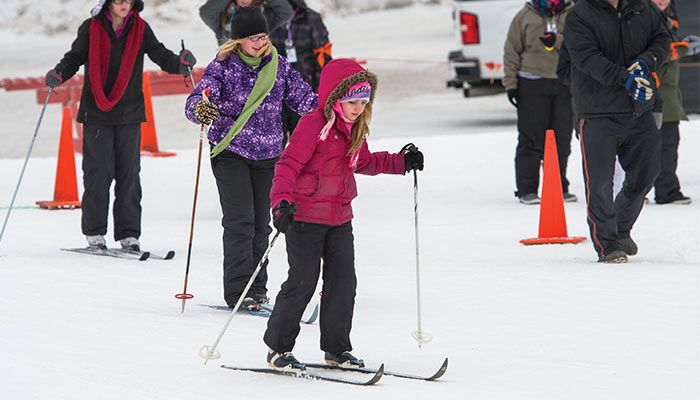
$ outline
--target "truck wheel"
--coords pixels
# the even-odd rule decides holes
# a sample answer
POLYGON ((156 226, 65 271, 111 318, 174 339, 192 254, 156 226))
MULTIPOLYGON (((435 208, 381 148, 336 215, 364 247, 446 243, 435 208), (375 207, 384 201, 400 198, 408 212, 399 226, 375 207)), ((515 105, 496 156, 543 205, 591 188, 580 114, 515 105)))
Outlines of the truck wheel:
POLYGON ((471 96, 470 89, 468 88, 464 88, 463 90, 463 94, 465 98, 469 98, 471 96))

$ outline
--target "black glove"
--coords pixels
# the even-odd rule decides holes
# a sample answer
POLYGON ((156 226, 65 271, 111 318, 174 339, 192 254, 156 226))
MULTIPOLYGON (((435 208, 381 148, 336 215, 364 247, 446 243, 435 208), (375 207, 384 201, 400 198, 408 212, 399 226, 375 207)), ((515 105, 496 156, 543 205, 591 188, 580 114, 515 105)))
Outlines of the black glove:
POLYGON ((554 33, 548 32, 543 34, 539 39, 543 44, 546 50, 550 52, 554 50, 554 48, 556 41, 556 34, 554 33))
POLYGON ((405 172, 409 172, 412 170, 418 170, 422 171, 424 167, 424 156, 413 143, 409 143, 404 146, 400 151, 404 156, 405 172))
POLYGON ((278 231, 282 233, 286 233, 294 221, 294 215, 296 211, 296 206, 294 203, 290 204, 287 200, 283 200, 274 207, 272 211, 273 219, 273 225, 278 231))
POLYGON ((200 100, 195 106, 194 115, 202 124, 209 125, 213 122, 219 119, 220 114, 216 105, 206 100, 200 100))
POLYGON ((507 89, 507 94, 509 102, 515 107, 517 108, 518 106, 519 98, 519 94, 517 89, 509 89, 508 91, 507 89))
POLYGON ((62 84, 63 80, 61 75, 58 71, 52 69, 52 70, 48 71, 45 77, 45 84, 50 88, 54 88, 62 84))
POLYGON ((179 56, 180 63, 179 70, 182 75, 189 75, 189 71, 188 67, 193 68, 196 63, 196 59, 192 53, 188 49, 184 49, 180 51, 179 56))

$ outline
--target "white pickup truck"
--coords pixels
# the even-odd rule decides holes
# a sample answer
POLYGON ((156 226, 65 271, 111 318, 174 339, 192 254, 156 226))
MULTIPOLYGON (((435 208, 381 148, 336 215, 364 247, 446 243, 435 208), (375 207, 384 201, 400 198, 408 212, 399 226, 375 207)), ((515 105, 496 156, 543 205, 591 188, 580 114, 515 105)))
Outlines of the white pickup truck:
POLYGON ((459 50, 451 51, 448 56, 449 68, 454 70, 455 75, 453 79, 447 82, 447 86, 462 89, 465 97, 469 97, 471 87, 479 85, 499 85, 504 73, 503 68, 503 51, 505 40, 511 21, 515 15, 525 4, 525 0, 455 0, 453 4, 452 16, 456 42, 461 46, 459 50))

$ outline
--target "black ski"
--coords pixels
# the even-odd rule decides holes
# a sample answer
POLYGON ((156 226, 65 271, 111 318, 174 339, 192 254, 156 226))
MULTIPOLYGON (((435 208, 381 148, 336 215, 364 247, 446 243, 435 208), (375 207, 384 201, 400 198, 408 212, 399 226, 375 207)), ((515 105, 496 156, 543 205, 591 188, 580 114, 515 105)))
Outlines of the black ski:
MULTIPOLYGON (((266 318, 268 318, 271 316, 273 305, 269 304, 263 304, 261 309, 257 310, 239 309, 238 313, 266 318)), ((299 321, 303 324, 313 324, 317 320, 319 313, 319 307, 316 303, 313 308, 311 313, 308 318, 303 318, 299 321)), ((231 312, 232 308, 224 305, 220 305, 198 304, 201 306, 207 307, 213 309, 222 311, 231 312)))
POLYGON ((222 368, 233 370, 269 374, 305 379, 340 383, 363 386, 371 386, 378 382, 383 377, 383 363, 374 373, 372 377, 368 380, 359 380, 334 376, 331 376, 316 372, 306 371, 297 372, 285 371, 280 371, 270 368, 250 368, 221 365, 222 368))
POLYGON ((165 255, 161 255, 150 252, 146 252, 130 250, 122 249, 114 249, 114 250, 131 254, 138 255, 145 253, 147 253, 151 256, 147 257, 151 259, 164 260, 169 260, 173 259, 175 255, 175 251, 171 250, 166 253, 165 255))
MULTIPOLYGON (((445 358, 441 366, 436 373, 431 376, 422 376, 397 372, 387 371, 383 371, 383 363, 381 367, 383 375, 391 376, 408 379, 431 381, 436 381, 444 375, 448 366, 448 358, 445 358)), ((341 370, 354 371, 362 373, 371 374, 375 373, 379 370, 368 368, 363 368, 359 369, 353 368, 345 368, 338 366, 332 366, 327 364, 315 363, 303 363, 308 368, 314 369, 337 370, 341 370)))
POLYGON ((143 261, 147 260, 150 256, 150 252, 127 252, 122 249, 110 248, 100 248, 87 247, 83 248, 64 248, 60 250, 67 251, 85 254, 111 257, 130 260, 134 260, 143 261))

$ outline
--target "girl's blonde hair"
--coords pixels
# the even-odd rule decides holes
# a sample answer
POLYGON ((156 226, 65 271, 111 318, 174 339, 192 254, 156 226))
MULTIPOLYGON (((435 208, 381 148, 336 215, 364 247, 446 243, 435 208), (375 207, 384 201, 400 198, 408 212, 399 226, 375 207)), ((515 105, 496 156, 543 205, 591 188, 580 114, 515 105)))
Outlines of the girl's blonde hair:
MULTIPOLYGON (((217 59, 220 61, 227 59, 232 52, 237 52, 246 38, 239 39, 231 39, 219 46, 217 50, 217 59)), ((268 39, 261 56, 266 56, 272 53, 272 47, 271 43, 268 39)))
POLYGON ((355 121, 351 130, 351 142, 348 151, 348 155, 351 155, 358 151, 369 134, 369 125, 372 115, 372 103, 370 102, 366 104, 366 105, 362 113, 358 117, 356 121, 355 121))

